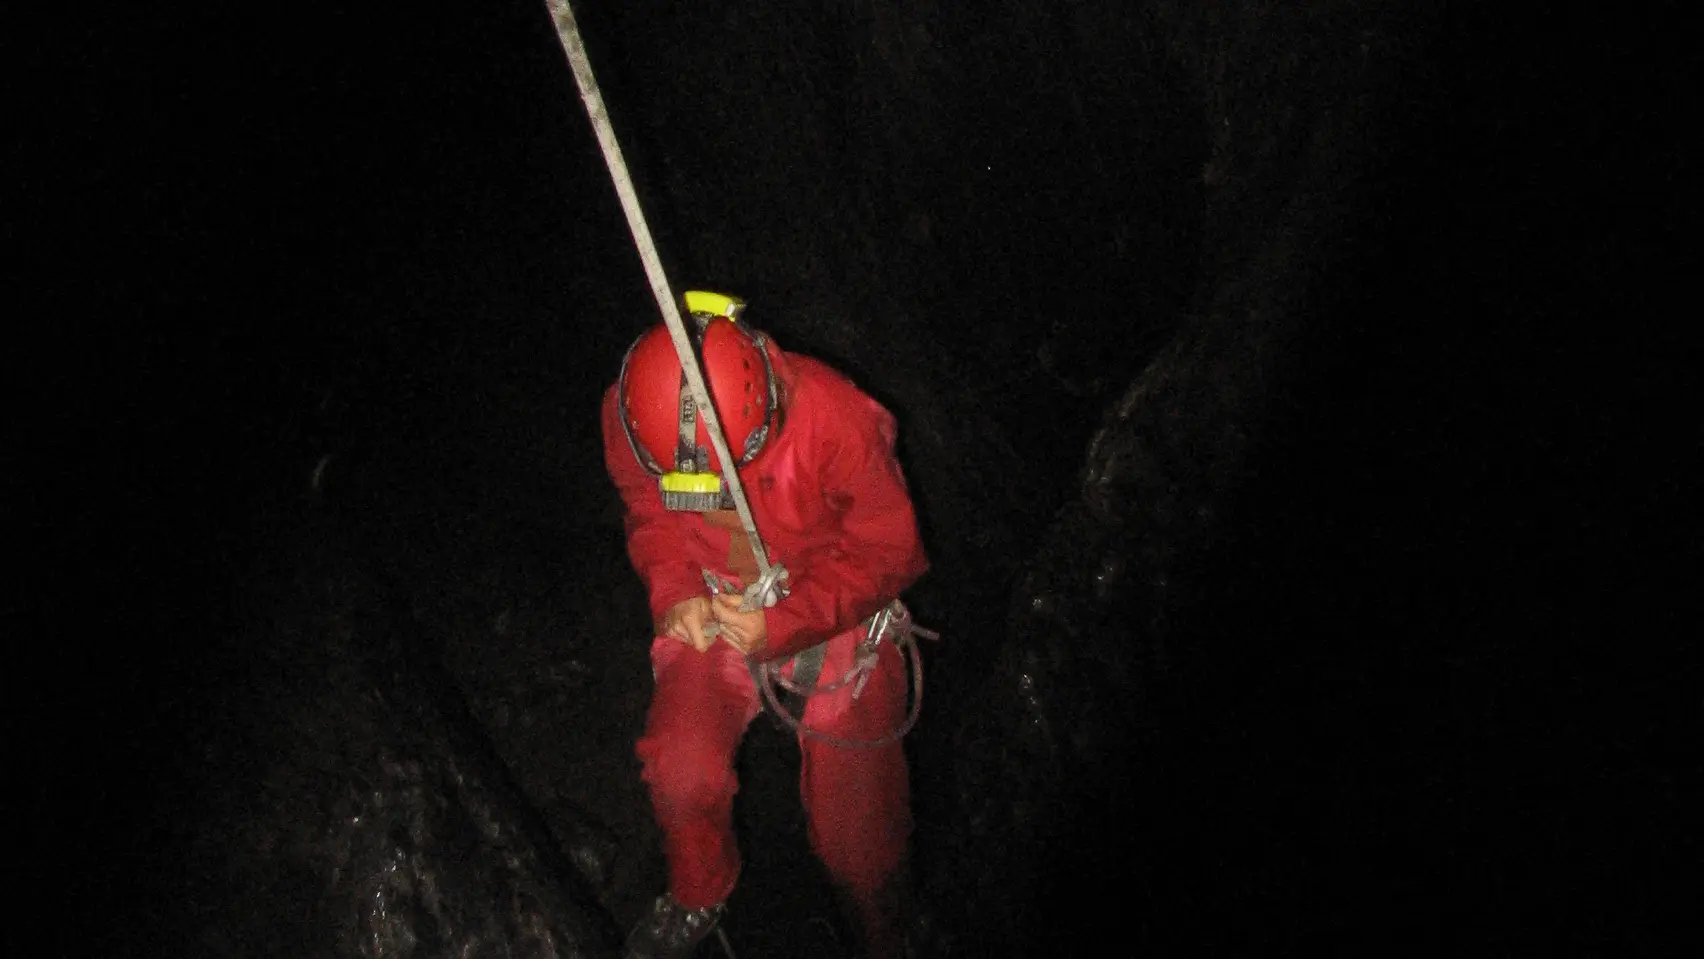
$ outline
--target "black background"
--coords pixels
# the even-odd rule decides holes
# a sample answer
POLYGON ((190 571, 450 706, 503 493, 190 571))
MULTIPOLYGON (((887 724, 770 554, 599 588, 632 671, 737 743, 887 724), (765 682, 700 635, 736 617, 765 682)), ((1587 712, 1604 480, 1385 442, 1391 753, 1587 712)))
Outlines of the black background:
MULTIPOLYGON (((1669 946, 1685 873, 1696 869, 1697 692, 1691 622, 1696 425, 1688 348, 1692 154, 1682 108, 1695 61, 1658 17, 1507 17, 1464 7, 995 4, 975 16, 946 4, 587 5, 582 23, 675 283, 738 291, 783 345, 834 360, 896 411, 936 570, 912 598, 920 619, 945 629, 918 758, 919 844, 948 925, 984 922, 949 878, 974 872, 999 823, 964 818, 963 785, 998 773, 999 716, 1018 700, 1016 649, 1072 642, 1073 681, 1040 690, 1072 779, 1028 871, 983 880, 990 902, 1018 901, 1019 954, 1110 932, 1150 950, 1252 952, 1348 943, 1515 952, 1548 935, 1619 953, 1629 941, 1669 946), (1072 555, 1072 504, 1088 498, 1083 451, 1100 426, 1153 433, 1156 463, 1123 464, 1218 519, 1129 525, 1148 538, 1072 555), (1093 578, 1112 556, 1130 583, 1166 581, 1180 599, 1099 597, 1092 630, 1030 624, 1025 607, 1093 578), (1165 384, 1145 402, 1181 404, 1181 419, 1102 419, 1142 372, 1165 384), (1115 665, 1129 648, 1164 666, 1136 679, 1115 665), (1169 355, 1166 346, 1205 327, 1218 347, 1169 355), (1204 381, 1237 401, 1193 403, 1204 381)), ((534 702, 516 691, 557 657, 643 679, 631 581, 596 446, 595 401, 654 308, 542 4, 89 13, 37 45, 18 30, 5 43, 33 73, 14 154, 14 384, 8 517, 18 558, 6 713, 19 862, 54 909, 30 913, 72 953, 195 940, 182 890, 209 880, 189 849, 216 796, 241 793, 227 719, 242 708, 247 644, 265 641, 271 595, 309 514, 409 603, 528 796, 553 821, 597 793, 634 866, 607 902, 620 922, 660 878, 624 741, 644 699, 638 680, 534 702), (546 731, 508 733, 498 704, 546 731), (508 608, 524 635, 487 629, 508 608)), ((792 954, 788 932, 816 910, 802 850, 786 849, 738 909, 757 954, 792 954)), ((783 766, 748 791, 759 810, 790 809, 783 742, 768 737, 783 766)))

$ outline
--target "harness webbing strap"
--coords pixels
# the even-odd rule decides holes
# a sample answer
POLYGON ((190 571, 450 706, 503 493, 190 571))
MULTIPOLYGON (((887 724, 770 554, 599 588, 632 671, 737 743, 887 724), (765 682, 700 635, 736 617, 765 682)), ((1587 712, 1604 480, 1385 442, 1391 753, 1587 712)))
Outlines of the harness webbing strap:
MULTIPOLYGON (((686 374, 683 368, 678 401, 678 435, 675 469, 682 472, 696 472, 700 470, 696 434, 697 414, 686 374)), ((704 466, 708 465, 706 456, 704 466)))
POLYGON ((922 663, 916 637, 939 640, 939 633, 915 625, 902 601, 896 600, 866 621, 866 636, 858 645, 858 653, 853 667, 841 679, 828 683, 818 683, 826 653, 827 641, 794 655, 794 676, 786 678, 779 663, 764 664, 748 658, 748 668, 765 706, 782 724, 802 737, 823 741, 841 748, 878 748, 900 741, 913 728, 921 713, 923 689, 922 663), (879 647, 883 641, 891 641, 907 659, 911 675, 911 707, 905 720, 889 734, 872 740, 862 740, 841 738, 804 726, 801 717, 790 714, 777 696, 776 687, 805 699, 853 685, 851 697, 857 701, 871 673, 877 668, 879 647), (803 657, 812 657, 816 661, 808 666, 803 657))
POLYGON ((826 658, 827 643, 823 642, 811 647, 793 656, 794 669, 792 679, 795 685, 808 689, 815 686, 826 658))

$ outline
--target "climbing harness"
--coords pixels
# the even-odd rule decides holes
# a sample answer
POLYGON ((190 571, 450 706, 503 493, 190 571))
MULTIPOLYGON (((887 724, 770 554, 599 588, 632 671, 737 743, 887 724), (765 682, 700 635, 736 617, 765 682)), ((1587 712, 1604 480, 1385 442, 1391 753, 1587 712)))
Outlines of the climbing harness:
MULTIPOLYGON (((878 748, 901 740, 915 725, 921 713, 923 690, 922 660, 916 638, 939 640, 939 633, 916 625, 904 603, 897 598, 864 622, 865 636, 858 644, 852 667, 838 679, 825 683, 819 679, 826 656, 827 641, 797 653, 787 661, 762 663, 748 656, 748 669, 766 707, 782 724, 799 735, 847 748, 878 748), (804 726, 801 709, 797 717, 784 706, 775 688, 803 700, 852 686, 852 700, 857 701, 878 664, 882 642, 889 641, 906 656, 911 677, 911 706, 905 721, 891 733, 873 740, 846 739, 804 726), (791 678, 784 671, 789 661, 794 665, 791 678)), ((707 569, 701 571, 708 590, 714 595, 734 592, 738 587, 707 569)))
MULTIPOLYGON (((760 663, 748 655, 747 664, 767 706, 787 726, 802 735, 848 748, 872 748, 896 742, 909 732, 921 713, 922 667, 915 636, 938 640, 938 634, 915 625, 897 598, 869 619, 852 670, 827 686, 818 684, 826 643, 796 655, 793 679, 782 676, 783 663, 760 663), (853 685, 853 699, 858 698, 877 662, 880 644, 890 638, 894 645, 907 651, 911 665, 913 700, 908 717, 896 731, 873 741, 843 739, 810 729, 783 708, 773 688, 777 685, 791 693, 806 698, 853 685)), ((787 570, 769 560, 737 470, 738 459, 733 456, 646 221, 568 0, 546 0, 630 229, 631 234, 680 363, 685 384, 680 415, 682 443, 686 444, 689 425, 688 394, 692 413, 701 416, 725 482, 715 503, 730 501, 744 528, 760 577, 742 592, 741 611, 749 612, 770 607, 787 595, 787 570)), ((737 320, 739 302, 724 296, 719 306, 707 303, 701 308, 696 298, 710 295, 694 291, 686 296, 690 312, 718 312, 737 320)), ((696 487, 663 491, 677 493, 683 503, 695 495, 708 499, 718 491, 696 487)), ((735 588, 706 569, 705 582, 712 593, 730 592, 735 588)), ((715 635, 716 624, 709 624, 704 634, 715 635)))
POLYGON ((915 624, 903 603, 897 599, 866 621, 866 636, 858 644, 853 666, 838 680, 822 684, 818 679, 827 644, 822 643, 795 656, 794 676, 790 679, 783 674, 784 662, 759 663, 748 659, 750 669, 767 707, 786 727, 802 736, 845 748, 877 748, 898 742, 914 727, 921 713, 923 693, 922 661, 916 638, 939 640, 939 634, 915 624), (802 722, 803 710, 796 717, 784 707, 775 690, 776 686, 803 699, 839 690, 851 684, 853 701, 858 699, 879 661, 880 645, 888 640, 906 656, 911 676, 911 706, 902 724, 887 735, 871 740, 842 738, 808 727, 802 722), (813 655, 815 666, 801 676, 801 658, 813 655))

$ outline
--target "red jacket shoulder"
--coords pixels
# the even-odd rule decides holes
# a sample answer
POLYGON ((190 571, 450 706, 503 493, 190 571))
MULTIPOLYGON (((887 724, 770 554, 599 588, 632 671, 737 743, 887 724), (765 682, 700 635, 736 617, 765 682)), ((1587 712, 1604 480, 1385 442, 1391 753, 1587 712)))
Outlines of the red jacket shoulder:
POLYGON ((858 433, 871 440, 892 442, 894 429, 893 418, 887 409, 843 373, 821 360, 797 354, 787 354, 789 386, 795 400, 788 410, 789 420, 809 420, 814 426, 832 433, 858 433))

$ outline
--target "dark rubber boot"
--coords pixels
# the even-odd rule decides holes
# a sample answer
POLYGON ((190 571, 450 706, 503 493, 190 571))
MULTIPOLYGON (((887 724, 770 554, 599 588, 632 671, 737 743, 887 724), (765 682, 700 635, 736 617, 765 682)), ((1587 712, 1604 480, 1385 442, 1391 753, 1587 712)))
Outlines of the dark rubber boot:
POLYGON ((698 909, 689 909, 666 894, 656 899, 650 911, 634 926, 627 939, 622 959, 688 959, 700 943, 713 932, 725 911, 725 903, 698 909))

